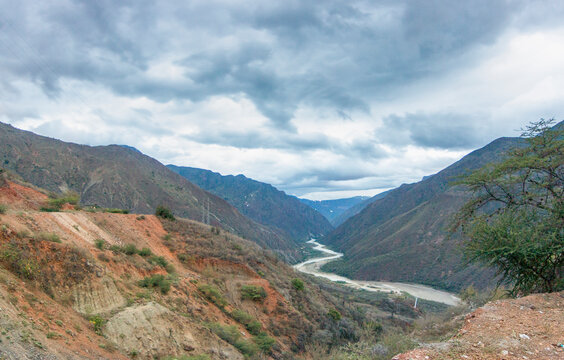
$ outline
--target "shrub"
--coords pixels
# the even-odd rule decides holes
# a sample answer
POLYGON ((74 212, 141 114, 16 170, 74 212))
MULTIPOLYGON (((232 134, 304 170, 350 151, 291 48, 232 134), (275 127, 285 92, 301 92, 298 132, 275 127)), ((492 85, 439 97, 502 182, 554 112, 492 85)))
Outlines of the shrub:
POLYGON ((328 312, 328 316, 334 321, 339 321, 341 318, 342 317, 340 312, 338 310, 334 309, 330 309, 328 312))
POLYGON ((138 253, 140 256, 147 257, 152 255, 152 251, 149 248, 145 247, 140 250, 139 251, 138 253))
POLYGON ((241 289, 241 293, 242 299, 246 299, 256 301, 261 301, 267 297, 267 294, 264 288, 260 286, 250 285, 244 285, 241 289))
POLYGON ((117 245, 112 245, 109 247, 109 251, 110 250, 115 253, 118 254, 116 253, 121 253, 123 252, 123 248, 121 246, 117 245))
POLYGON ((173 221, 175 220, 175 218, 171 211, 167 208, 161 205, 159 207, 158 205, 155 211, 155 215, 164 219, 167 219, 173 221))
POLYGON ((101 335, 102 335, 102 328, 105 322, 105 319, 98 315, 92 315, 94 316, 90 316, 88 320, 91 323, 96 334, 101 335))
POLYGON ((35 233, 34 239, 44 241, 48 241, 52 242, 61 243, 61 241, 58 235, 53 233, 41 232, 36 234, 35 233))
POLYGON ((253 340, 257 345, 259 349, 265 353, 269 354, 271 351, 272 346, 276 343, 275 339, 269 336, 265 333, 261 333, 253 338, 253 340))
POLYGON ((123 247, 123 252, 127 255, 133 255, 138 253, 138 250, 135 244, 128 244, 123 247))
POLYGON ((129 210, 116 208, 107 208, 102 211, 109 213, 124 214, 129 214, 129 210))
POLYGON ((0 204, 0 214, 5 214, 7 210, 7 206, 3 204, 0 204))
POLYGON ((149 288, 158 287, 163 294, 167 294, 169 292, 171 285, 170 279, 165 278, 165 275, 157 274, 150 277, 146 277, 138 282, 138 286, 149 288))
POLYGON ((51 212, 60 210, 64 204, 68 203, 72 205, 77 205, 80 200, 80 196, 75 192, 69 191, 59 196, 51 194, 50 197, 51 197, 48 201, 48 207, 44 207, 39 210, 51 212))
POLYGON ((137 216, 136 219, 137 220, 145 220, 145 216, 143 215, 139 215, 141 216, 137 216))
POLYGON ((215 287, 211 285, 205 284, 198 286, 198 289, 206 298, 217 306, 221 308, 225 307, 228 304, 219 290, 215 287))
POLYGON ((96 239, 94 242, 96 248, 101 249, 99 250, 104 250, 106 245, 106 244, 105 240, 101 239, 96 239))
POLYGON ((291 280, 292 285, 296 291, 303 291, 305 287, 304 284, 304 283, 301 279, 297 278, 295 278, 291 280))
POLYGON ((6 244, 0 248, 0 261, 5 262, 14 273, 19 276, 25 279, 32 280, 36 279, 40 272, 40 268, 36 261, 27 254, 24 254, 19 248, 12 244, 6 244))
POLYGON ((254 318, 249 314, 241 310, 237 309, 230 313, 231 317, 238 322, 244 325, 249 332, 253 335, 259 335, 262 329, 262 324, 254 318))
POLYGON ((236 347, 240 352, 249 357, 254 356, 258 351, 257 345, 251 342, 241 339, 241 335, 237 327, 233 325, 229 326, 225 326, 218 323, 214 323, 209 325, 211 330, 218 336, 222 339, 226 341, 236 347))

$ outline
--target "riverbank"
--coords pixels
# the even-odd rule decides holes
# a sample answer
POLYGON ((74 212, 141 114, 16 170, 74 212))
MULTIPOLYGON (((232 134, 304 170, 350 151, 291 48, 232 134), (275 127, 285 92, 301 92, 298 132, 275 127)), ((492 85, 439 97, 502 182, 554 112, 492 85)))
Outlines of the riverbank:
POLYGON ((460 304, 460 299, 451 293, 426 286, 417 284, 371 281, 353 280, 336 274, 324 272, 320 270, 321 266, 327 263, 343 256, 343 254, 326 248, 325 245, 318 243, 313 239, 307 242, 315 247, 312 248, 328 255, 328 256, 310 259, 301 263, 294 265, 295 269, 301 272, 315 276, 325 278, 358 289, 369 291, 379 291, 393 293, 398 293, 405 292, 415 297, 454 306, 460 304))

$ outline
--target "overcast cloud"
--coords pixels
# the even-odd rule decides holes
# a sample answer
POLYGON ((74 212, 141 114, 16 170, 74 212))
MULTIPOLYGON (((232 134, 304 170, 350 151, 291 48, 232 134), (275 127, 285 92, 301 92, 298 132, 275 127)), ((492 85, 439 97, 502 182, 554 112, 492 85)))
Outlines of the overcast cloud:
POLYGON ((541 117, 563 119, 564 99, 564 1, 473 0, 367 1, 346 0, 302 1, 121 1, 0 1, 0 121, 62 140, 95 145, 115 143, 131 145, 164 163, 205 168, 227 174, 241 174, 270 183, 290 193, 317 199, 357 194, 372 194, 432 174, 499 136, 517 136, 521 127, 541 117))

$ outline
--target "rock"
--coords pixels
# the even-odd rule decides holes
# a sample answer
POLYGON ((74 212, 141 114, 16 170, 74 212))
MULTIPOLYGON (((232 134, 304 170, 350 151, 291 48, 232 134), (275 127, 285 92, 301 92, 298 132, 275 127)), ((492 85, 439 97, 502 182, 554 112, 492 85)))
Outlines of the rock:
POLYGON ((530 337, 528 335, 524 334, 519 334, 519 337, 522 339, 530 340, 530 337))

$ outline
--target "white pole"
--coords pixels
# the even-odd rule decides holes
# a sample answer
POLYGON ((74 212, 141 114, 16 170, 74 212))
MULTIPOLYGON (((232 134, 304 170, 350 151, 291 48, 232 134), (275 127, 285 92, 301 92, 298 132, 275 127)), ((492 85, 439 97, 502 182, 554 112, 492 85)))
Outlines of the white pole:
POLYGON ((417 307, 418 298, 416 296, 414 308, 416 309, 417 307))

